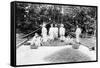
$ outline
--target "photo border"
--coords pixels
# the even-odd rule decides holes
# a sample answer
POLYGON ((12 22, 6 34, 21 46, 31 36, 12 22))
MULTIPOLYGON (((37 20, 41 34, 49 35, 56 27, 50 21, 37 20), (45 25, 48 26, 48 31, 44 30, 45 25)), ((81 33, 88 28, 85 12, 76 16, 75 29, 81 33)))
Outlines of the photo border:
POLYGON ((12 1, 10 4, 11 8, 10 6, 11 11, 10 15, 11 13, 10 17, 11 23, 10 24, 11 26, 10 31, 11 29, 10 34, 11 32, 10 36, 11 36, 10 42, 11 46, 9 47, 11 47, 10 52, 10 65, 14 67, 18 67, 29 66, 37 66, 46 65, 50 65, 63 64, 68 64, 79 63, 83 63, 94 62, 98 62, 98 6, 87 5, 83 5, 69 4, 64 4, 56 3, 52 3, 38 2, 33 2, 19 1, 12 1), (53 63, 39 64, 35 64, 21 65, 16 65, 16 22, 15 13, 16 15, 15 11, 16 11, 15 7, 15 3, 24 3, 37 4, 43 4, 52 5, 56 5, 69 6, 75 6, 88 7, 95 7, 97 9, 96 16, 97 17, 96 24, 96 60, 92 61, 86 61, 72 62, 65 62, 61 63, 63 62, 59 63, 53 63))

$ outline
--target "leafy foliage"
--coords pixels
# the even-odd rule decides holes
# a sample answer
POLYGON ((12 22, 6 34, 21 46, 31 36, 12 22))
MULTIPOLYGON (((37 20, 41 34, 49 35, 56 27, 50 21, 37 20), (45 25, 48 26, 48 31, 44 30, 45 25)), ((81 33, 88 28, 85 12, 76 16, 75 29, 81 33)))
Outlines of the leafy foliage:
MULTIPOLYGON (((75 30, 76 25, 78 25, 82 28, 82 32, 85 33, 86 33, 90 30, 92 30, 92 33, 96 28, 96 22, 97 18, 96 16, 97 8, 95 7, 90 7, 74 6, 70 6, 54 5, 38 4, 22 3, 17 3, 16 6, 16 22, 17 32, 20 33, 20 32, 23 33, 29 33, 37 29, 38 28, 40 28, 40 25, 44 22, 48 23, 52 22, 50 23, 56 23, 58 24, 63 23, 65 26, 66 30, 68 29, 70 33, 74 28, 75 30)), ((48 29, 48 26, 47 27, 48 29)))

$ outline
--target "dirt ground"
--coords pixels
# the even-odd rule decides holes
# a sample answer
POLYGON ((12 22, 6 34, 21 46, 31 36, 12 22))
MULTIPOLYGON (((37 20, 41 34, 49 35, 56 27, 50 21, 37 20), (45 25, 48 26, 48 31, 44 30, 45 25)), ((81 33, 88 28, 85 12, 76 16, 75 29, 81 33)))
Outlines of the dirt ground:
MULTIPOLYGON (((91 61, 96 60, 96 50, 92 51, 89 51, 89 47, 90 48, 94 46, 96 46, 96 38, 92 37, 94 38, 81 38, 80 41, 82 44, 83 45, 80 45, 79 49, 74 49, 73 50, 72 45, 65 45, 64 43, 60 43, 60 41, 56 41, 52 43, 51 42, 52 46, 47 45, 48 43, 47 44, 46 42, 46 46, 41 46, 37 49, 30 49, 30 46, 24 45, 20 46, 17 50, 16 48, 17 52, 16 50, 17 57, 16 55, 17 65, 22 65, 37 64, 43 64, 54 63, 69 62, 74 62, 87 61, 91 61)), ((18 43, 26 39, 27 38, 23 39, 22 40, 19 36, 19 38, 17 38, 17 43, 18 43)))
POLYGON ((96 60, 96 52, 94 51, 88 51, 90 50, 86 47, 82 45, 78 48, 80 49, 74 49, 70 46, 72 45, 68 45, 66 46, 62 46, 54 47, 56 46, 48 47, 42 47, 42 46, 37 49, 30 49, 30 46, 21 46, 21 47, 17 49, 17 54, 16 52, 17 56, 17 65, 22 65, 37 64, 42 64, 55 63, 68 62, 72 62, 87 61, 91 61, 96 60))

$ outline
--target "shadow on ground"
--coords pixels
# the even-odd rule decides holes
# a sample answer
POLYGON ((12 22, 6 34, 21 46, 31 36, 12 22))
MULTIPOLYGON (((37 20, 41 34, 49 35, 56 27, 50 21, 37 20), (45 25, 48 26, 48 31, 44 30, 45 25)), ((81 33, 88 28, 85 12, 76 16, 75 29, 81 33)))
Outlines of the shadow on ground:
POLYGON ((56 52, 51 55, 45 57, 44 60, 50 62, 51 63, 55 63, 68 62, 75 62, 86 61, 90 61, 91 59, 88 55, 84 54, 78 50, 76 49, 69 48, 65 48, 61 50, 56 52))

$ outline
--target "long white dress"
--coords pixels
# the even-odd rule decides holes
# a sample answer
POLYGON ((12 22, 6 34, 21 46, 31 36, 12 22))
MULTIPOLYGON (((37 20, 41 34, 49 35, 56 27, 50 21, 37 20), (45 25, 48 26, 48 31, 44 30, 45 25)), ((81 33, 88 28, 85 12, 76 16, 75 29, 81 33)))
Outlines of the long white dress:
POLYGON ((60 36, 65 36, 65 28, 64 27, 60 27, 59 32, 60 36))
POLYGON ((47 31, 46 27, 42 27, 42 37, 46 37, 47 35, 47 31))
POLYGON ((59 32, 60 36, 60 40, 65 40, 65 28, 64 27, 60 27, 59 32))
POLYGON ((40 36, 36 38, 35 45, 37 46, 41 46, 41 37, 40 36))
POLYGON ((48 38, 47 37, 47 31, 46 27, 42 27, 42 34, 41 32, 42 36, 42 40, 43 42, 47 42, 48 38))
POLYGON ((77 28, 75 33, 76 35, 76 41, 79 42, 80 42, 80 38, 81 30, 80 28, 77 28))
POLYGON ((54 38, 54 27, 50 27, 49 32, 49 36, 51 37, 49 37, 52 41, 54 38))
POLYGON ((54 29, 54 38, 58 38, 58 28, 56 26, 54 29))

